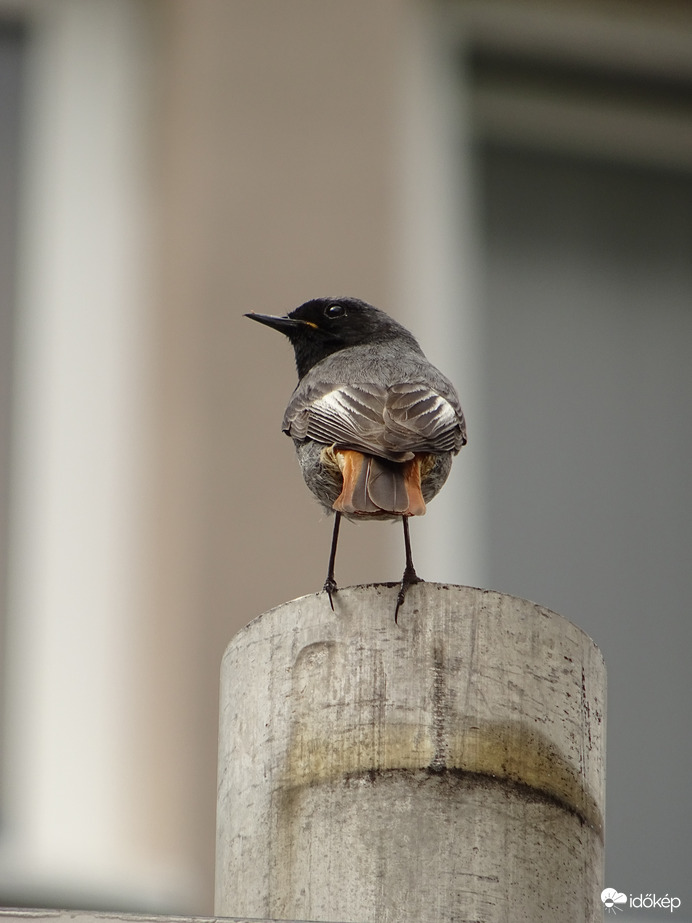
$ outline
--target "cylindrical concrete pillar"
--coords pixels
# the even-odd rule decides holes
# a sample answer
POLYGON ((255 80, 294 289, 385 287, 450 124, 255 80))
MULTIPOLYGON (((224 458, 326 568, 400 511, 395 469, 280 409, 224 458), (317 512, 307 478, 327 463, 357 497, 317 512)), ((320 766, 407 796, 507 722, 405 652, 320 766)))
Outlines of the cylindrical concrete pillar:
POLYGON ((589 637, 566 619, 526 600, 472 588, 423 583, 410 588, 397 626, 393 618, 397 588, 384 585, 344 588, 334 596, 334 614, 324 594, 299 598, 261 615, 237 634, 225 653, 222 670, 217 838, 216 915, 364 923, 444 923, 448 921, 600 921, 603 853, 605 672, 601 654, 589 637))

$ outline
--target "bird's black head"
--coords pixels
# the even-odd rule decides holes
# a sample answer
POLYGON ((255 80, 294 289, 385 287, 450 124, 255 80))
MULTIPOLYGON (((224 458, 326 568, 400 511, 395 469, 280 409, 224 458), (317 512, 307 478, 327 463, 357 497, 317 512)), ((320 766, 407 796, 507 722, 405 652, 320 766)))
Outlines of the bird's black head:
POLYGON ((245 316, 285 333, 293 346, 299 378, 303 377, 315 364, 331 354, 348 347, 365 343, 388 342, 397 339, 406 341, 417 351, 421 350, 412 334, 382 311, 359 299, 348 297, 314 299, 303 304, 283 317, 250 313, 245 316))

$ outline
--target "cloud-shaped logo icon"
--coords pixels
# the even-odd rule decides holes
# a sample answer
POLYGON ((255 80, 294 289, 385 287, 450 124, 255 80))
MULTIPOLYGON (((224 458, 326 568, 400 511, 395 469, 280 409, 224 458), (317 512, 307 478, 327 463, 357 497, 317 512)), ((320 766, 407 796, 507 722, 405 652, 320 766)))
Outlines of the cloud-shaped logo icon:
POLYGON ((615 889, 611 888, 605 888, 601 894, 601 899, 605 907, 610 911, 617 912, 615 911, 623 909, 614 905, 625 904, 627 901, 627 896, 623 893, 619 892, 615 889))

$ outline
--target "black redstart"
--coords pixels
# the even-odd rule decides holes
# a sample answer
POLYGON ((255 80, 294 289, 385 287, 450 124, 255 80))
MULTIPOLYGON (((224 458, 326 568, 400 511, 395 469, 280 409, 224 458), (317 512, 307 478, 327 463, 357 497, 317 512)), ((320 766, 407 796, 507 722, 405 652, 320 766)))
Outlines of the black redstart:
POLYGON ((453 457, 466 442, 465 422, 455 387, 426 358, 412 334, 382 311, 356 298, 342 297, 310 300, 283 317, 250 313, 245 316, 285 333, 293 345, 299 381, 285 412, 282 430, 293 439, 305 482, 329 513, 336 512, 325 590, 333 607, 333 594, 337 592, 334 570, 341 515, 352 520, 402 518, 404 533, 406 563, 395 611, 395 622, 409 586, 419 581, 412 559, 407 518, 425 513, 427 503, 438 493, 448 477, 453 457))

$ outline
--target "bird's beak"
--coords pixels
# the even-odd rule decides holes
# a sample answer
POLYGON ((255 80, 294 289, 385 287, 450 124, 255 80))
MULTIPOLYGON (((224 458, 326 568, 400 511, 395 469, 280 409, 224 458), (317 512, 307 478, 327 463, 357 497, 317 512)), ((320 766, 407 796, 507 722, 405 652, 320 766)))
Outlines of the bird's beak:
POLYGON ((314 327, 317 326, 307 321, 291 318, 287 316, 277 316, 254 313, 246 313, 244 316, 284 333, 288 335, 297 328, 307 326, 314 327))

